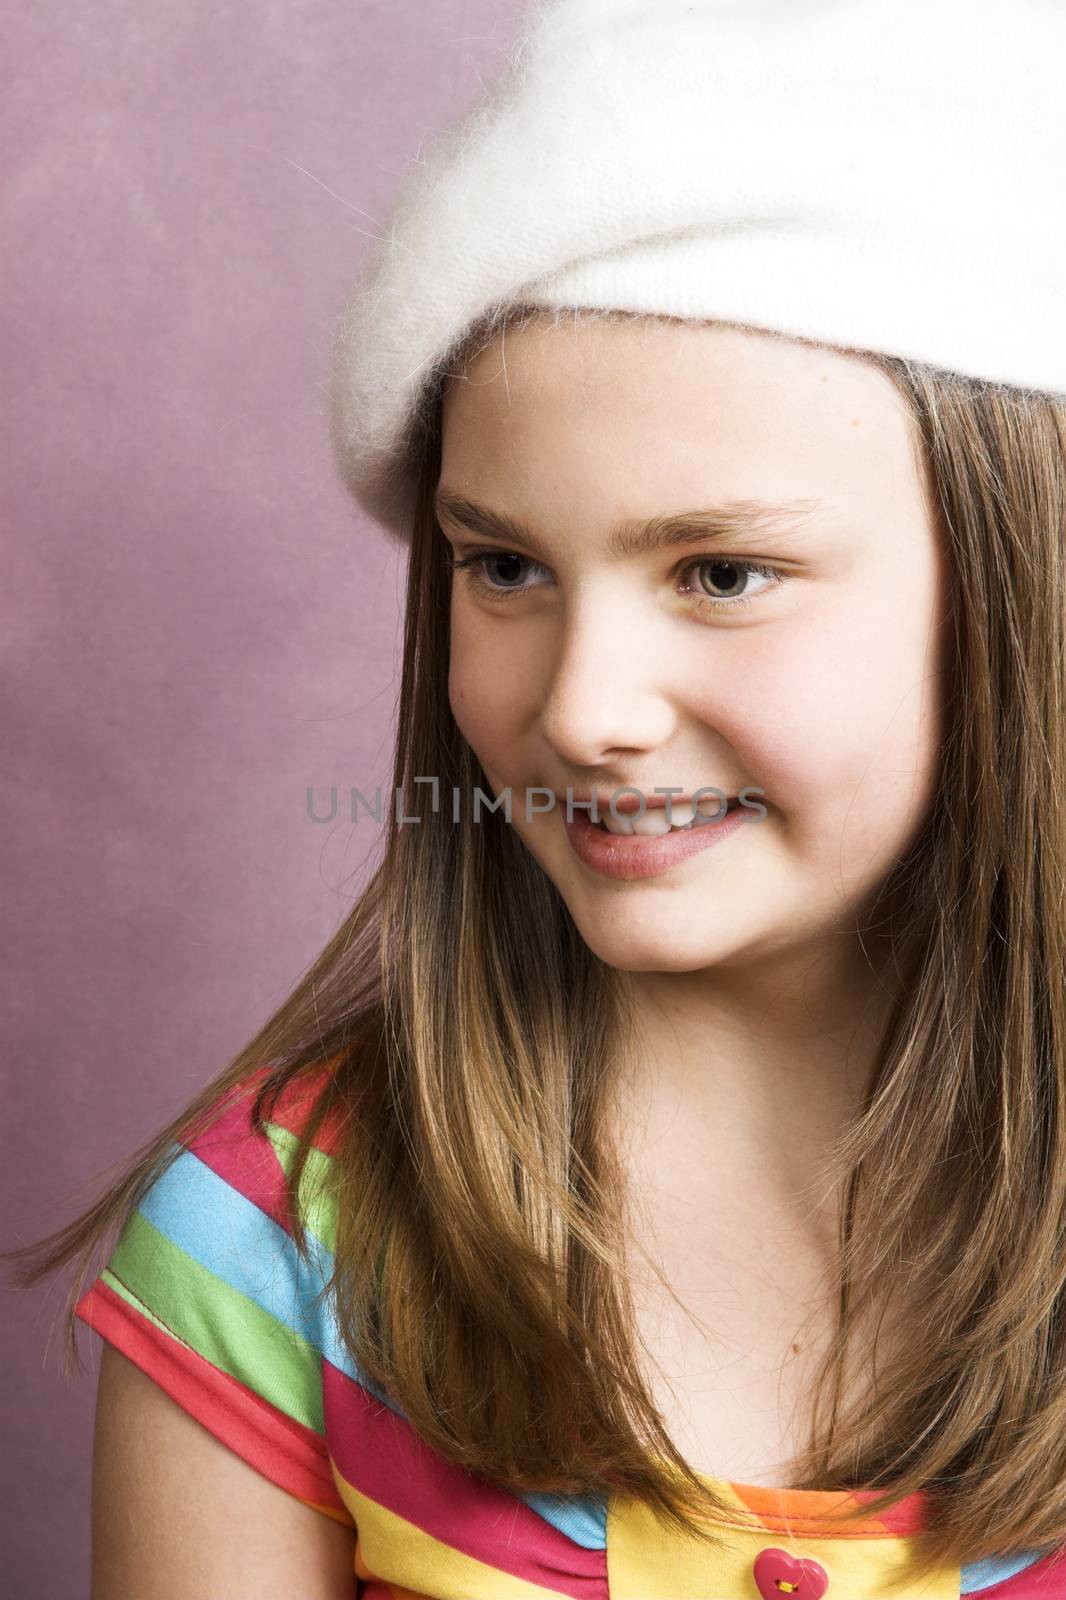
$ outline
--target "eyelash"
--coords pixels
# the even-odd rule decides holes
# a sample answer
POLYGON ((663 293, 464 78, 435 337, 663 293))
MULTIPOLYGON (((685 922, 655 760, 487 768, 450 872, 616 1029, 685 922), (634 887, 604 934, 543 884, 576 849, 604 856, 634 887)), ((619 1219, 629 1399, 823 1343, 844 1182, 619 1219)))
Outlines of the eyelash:
MULTIPOLYGON (((510 551, 492 548, 472 551, 460 559, 451 557, 452 572, 466 572, 466 580, 475 591, 492 600, 505 600, 527 592, 525 588, 501 589, 481 578, 476 569, 488 559, 510 557, 534 568, 543 564, 510 551)), ((748 560, 723 556, 708 557, 704 556, 691 559, 680 569, 681 573, 688 573, 703 566, 728 565, 756 575, 774 579, 773 588, 784 580, 776 570, 748 560)), ((688 597, 719 611, 734 611, 752 605, 754 599, 741 595, 730 599, 718 598, 693 590, 688 597)))

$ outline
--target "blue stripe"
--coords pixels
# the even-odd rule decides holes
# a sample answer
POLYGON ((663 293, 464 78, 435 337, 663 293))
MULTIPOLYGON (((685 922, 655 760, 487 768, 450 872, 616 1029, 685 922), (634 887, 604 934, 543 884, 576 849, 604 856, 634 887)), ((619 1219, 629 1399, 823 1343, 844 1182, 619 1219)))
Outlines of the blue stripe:
POLYGON ((301 1260, 291 1235, 192 1152, 185 1149, 145 1196, 138 1210, 181 1251, 284 1325, 291 1326, 321 1355, 358 1382, 366 1384, 343 1344, 332 1313, 331 1298, 320 1300, 326 1279, 333 1269, 334 1255, 313 1235, 308 1235, 309 1261, 301 1260))
POLYGON ((571 1497, 528 1491, 517 1495, 530 1509, 574 1542, 584 1548, 602 1550, 606 1548, 607 1507, 605 1503, 592 1497, 571 1497))
POLYGON ((990 1557, 961 1567, 961 1580, 960 1595, 980 1594, 997 1584, 1004 1582, 1033 1566, 1047 1554, 1047 1548, 1028 1550, 1004 1557, 990 1557))

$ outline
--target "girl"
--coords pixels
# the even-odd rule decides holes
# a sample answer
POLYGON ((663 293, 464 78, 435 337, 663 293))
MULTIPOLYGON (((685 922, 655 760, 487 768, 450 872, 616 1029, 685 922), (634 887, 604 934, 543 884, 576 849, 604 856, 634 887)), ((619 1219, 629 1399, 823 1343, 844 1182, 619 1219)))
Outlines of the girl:
POLYGON ((1066 38, 1061 12, 1045 4, 687 5, 566 0, 534 16, 498 92, 421 164, 337 330, 334 431, 341 469, 359 504, 411 546, 401 700, 383 860, 351 916, 285 1005, 86 1215, 39 1246, 26 1282, 77 1256, 76 1315, 104 1337, 94 1464, 94 1600, 184 1595, 649 1600, 948 1600, 1066 1596, 1066 900, 1066 415, 1054 78, 1066 38), (89 1253, 121 1221, 107 1264, 84 1293, 89 1253))

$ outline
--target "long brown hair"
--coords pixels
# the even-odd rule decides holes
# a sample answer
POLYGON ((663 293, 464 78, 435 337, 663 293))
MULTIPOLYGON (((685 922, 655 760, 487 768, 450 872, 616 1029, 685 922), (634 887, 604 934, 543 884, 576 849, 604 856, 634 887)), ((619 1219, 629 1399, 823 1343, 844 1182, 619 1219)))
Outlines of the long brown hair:
MULTIPOLYGON (((628 1002, 621 976, 589 952, 554 886, 502 817, 488 810, 474 826, 465 797, 490 786, 449 712, 449 563, 431 503, 440 468, 440 377, 411 439, 419 492, 413 518, 394 778, 409 826, 388 806, 382 859, 350 915, 282 1006, 212 1082, 132 1159, 122 1178, 67 1227, 5 1256, 24 1285, 78 1259, 67 1310, 66 1371, 77 1358, 73 1312, 99 1246, 130 1213, 185 1137, 263 1066, 252 1119, 260 1127, 282 1089, 329 1064, 287 1180, 298 1249, 305 1248, 298 1196, 310 1143, 327 1119, 340 1130, 332 1166, 338 1192, 335 1267, 329 1283, 341 1335, 362 1372, 389 1392, 430 1448, 510 1490, 639 1497, 677 1530, 714 1540, 720 1501, 674 1446, 639 1371, 623 1227, 627 1175, 604 1130, 628 1002), (458 821, 434 819, 428 774, 465 799, 458 821)), ((864 352, 891 376, 910 405, 954 579, 953 710, 938 795, 916 849, 894 869, 881 898, 903 995, 885 1032, 867 1099, 826 1160, 840 1181, 839 1320, 815 1387, 817 1406, 797 1488, 883 1490, 853 1515, 870 1515, 921 1489, 933 1507, 924 1563, 963 1561, 1066 1540, 1066 1008, 1066 712, 1065 695, 1066 402, 864 352), (841 1413, 842 1375, 865 1302, 915 1306, 909 1336, 861 1404, 841 1413)), ((506 321, 476 329, 454 361, 506 321)))

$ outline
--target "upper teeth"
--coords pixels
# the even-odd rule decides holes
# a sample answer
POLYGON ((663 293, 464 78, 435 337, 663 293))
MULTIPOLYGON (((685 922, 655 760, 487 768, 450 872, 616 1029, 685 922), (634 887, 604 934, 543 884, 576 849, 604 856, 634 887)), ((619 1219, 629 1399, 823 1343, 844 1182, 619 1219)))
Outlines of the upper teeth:
POLYGON ((717 817, 721 810, 721 804, 715 796, 708 796, 701 799, 695 808, 690 802, 681 803, 674 800, 671 805, 671 822, 667 821, 665 807, 647 809, 643 816, 626 816, 616 819, 608 806, 600 809, 600 820, 606 830, 616 835, 662 835, 674 829, 687 827, 697 814, 703 817, 717 817))

